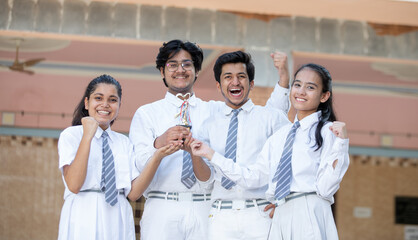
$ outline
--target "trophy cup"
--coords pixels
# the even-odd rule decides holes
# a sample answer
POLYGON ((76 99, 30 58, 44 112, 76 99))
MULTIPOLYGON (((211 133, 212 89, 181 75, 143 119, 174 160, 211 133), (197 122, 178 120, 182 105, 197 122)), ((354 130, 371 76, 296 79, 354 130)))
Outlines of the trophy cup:
POLYGON ((177 118, 179 117, 180 121, 180 123, 176 125, 188 128, 190 131, 192 127, 190 118, 189 109, 188 110, 189 105, 188 100, 190 96, 190 93, 188 93, 184 95, 180 93, 179 92, 176 96, 183 100, 183 104, 181 105, 180 112, 174 116, 177 118))

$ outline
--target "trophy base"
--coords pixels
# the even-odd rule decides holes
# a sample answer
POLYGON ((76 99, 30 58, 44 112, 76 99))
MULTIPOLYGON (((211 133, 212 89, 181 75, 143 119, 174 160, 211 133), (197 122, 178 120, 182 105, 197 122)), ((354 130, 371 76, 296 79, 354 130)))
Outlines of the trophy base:
POLYGON ((189 128, 190 131, 192 127, 191 125, 178 124, 177 126, 181 126, 187 128, 189 128))
MULTIPOLYGON (((192 126, 191 125, 179 124, 176 126, 181 126, 189 129, 189 132, 191 130, 192 126)), ((185 138, 182 139, 184 143, 185 139, 185 138)))

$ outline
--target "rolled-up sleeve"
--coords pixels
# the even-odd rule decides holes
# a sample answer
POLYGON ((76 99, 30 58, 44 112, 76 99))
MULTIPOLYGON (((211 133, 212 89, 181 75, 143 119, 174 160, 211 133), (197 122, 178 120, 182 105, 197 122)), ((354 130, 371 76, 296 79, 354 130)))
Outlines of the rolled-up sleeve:
POLYGON ((349 165, 349 156, 348 152, 349 146, 349 139, 343 139, 336 137, 329 131, 328 135, 324 140, 324 144, 323 149, 321 153, 321 161, 320 166, 318 170, 317 177, 317 193, 321 196, 327 199, 332 199, 333 196, 338 190, 343 177, 347 170, 349 165), (337 159, 338 161, 334 169, 333 164, 337 159))
POLYGON ((287 113, 289 109, 289 89, 281 87, 279 84, 276 84, 274 89, 271 95, 266 104, 266 107, 273 108, 285 112, 283 113, 287 113))
POLYGON ((242 166, 235 162, 231 159, 226 158, 220 154, 215 152, 215 153, 210 163, 215 166, 215 170, 219 169, 220 173, 225 176, 236 183, 236 184, 248 189, 252 189, 259 188, 266 185, 268 181, 269 168, 269 164, 268 160, 261 157, 257 158, 256 162, 247 167, 242 166))
POLYGON ((134 146, 135 164, 138 170, 142 171, 148 161, 152 156, 156 150, 154 146, 154 142, 157 136, 155 136, 155 131, 151 127, 153 125, 149 117, 143 112, 140 107, 136 112, 132 120, 129 133, 129 137, 134 146))

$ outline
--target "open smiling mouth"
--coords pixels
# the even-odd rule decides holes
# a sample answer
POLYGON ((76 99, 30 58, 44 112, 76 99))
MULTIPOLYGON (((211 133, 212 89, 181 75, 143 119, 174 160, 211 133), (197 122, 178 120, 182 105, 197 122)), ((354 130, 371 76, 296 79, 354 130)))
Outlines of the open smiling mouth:
POLYGON ((229 91, 232 96, 237 97, 241 96, 242 90, 240 89, 232 89, 229 91))
POLYGON ((109 115, 110 113, 111 112, 107 111, 100 110, 98 111, 99 115, 109 115))
POLYGON ((296 99, 295 97, 296 101, 301 102, 306 102, 306 99, 296 97, 296 99))
POLYGON ((189 76, 185 75, 180 75, 182 76, 176 76, 173 78, 178 79, 185 79, 189 76))

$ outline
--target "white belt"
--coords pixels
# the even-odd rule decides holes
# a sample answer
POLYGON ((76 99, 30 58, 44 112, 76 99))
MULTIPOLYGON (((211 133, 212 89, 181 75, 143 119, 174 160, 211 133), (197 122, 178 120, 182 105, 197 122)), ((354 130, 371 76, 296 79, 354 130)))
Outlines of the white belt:
POLYGON ((180 201, 207 201, 211 199, 211 194, 209 193, 201 193, 201 194, 189 192, 172 192, 154 191, 150 191, 147 196, 147 198, 154 198, 167 200, 180 201))
POLYGON ((224 200, 226 201, 220 200, 216 200, 212 205, 213 208, 217 208, 218 210, 223 209, 230 209, 237 210, 254 207, 257 206, 266 205, 270 204, 270 202, 264 199, 248 199, 244 200, 224 200))
MULTIPOLYGON (((80 190, 80 192, 92 192, 103 193, 105 192, 99 189, 86 189, 84 190, 80 190)), ((123 195, 124 193, 124 189, 120 189, 119 188, 118 193, 123 195)))
POLYGON ((276 200, 275 204, 276 206, 276 207, 280 205, 284 204, 284 203, 297 198, 309 195, 317 195, 317 193, 316 192, 312 192, 304 193, 293 192, 288 195, 280 200, 276 200))

